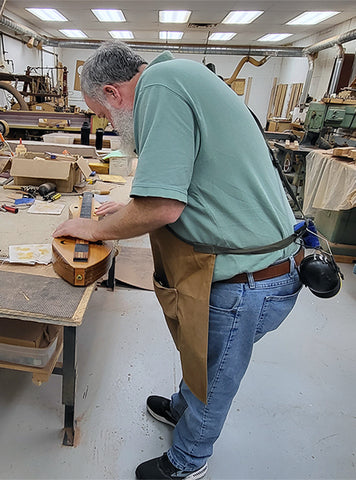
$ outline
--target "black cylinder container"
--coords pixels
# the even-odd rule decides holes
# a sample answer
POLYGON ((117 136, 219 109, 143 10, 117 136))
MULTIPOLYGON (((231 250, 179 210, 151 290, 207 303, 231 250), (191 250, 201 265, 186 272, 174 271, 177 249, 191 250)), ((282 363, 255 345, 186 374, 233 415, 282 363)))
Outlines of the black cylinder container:
POLYGON ((81 144, 84 145, 89 145, 90 133, 90 127, 88 122, 86 121, 84 121, 81 128, 81 144))
POLYGON ((96 150, 101 150, 103 147, 103 135, 104 131, 102 128, 98 128, 96 131, 96 140, 95 147, 96 145, 96 150))

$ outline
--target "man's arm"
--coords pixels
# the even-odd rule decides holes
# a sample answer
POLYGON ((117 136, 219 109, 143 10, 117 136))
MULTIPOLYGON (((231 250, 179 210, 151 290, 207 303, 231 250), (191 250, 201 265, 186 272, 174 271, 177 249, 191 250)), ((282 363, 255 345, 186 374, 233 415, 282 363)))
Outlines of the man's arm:
POLYGON ((139 197, 131 200, 128 204, 112 215, 105 216, 102 220, 98 221, 80 218, 68 220, 57 227, 53 234, 54 237, 65 236, 70 236, 90 241, 125 239, 139 236, 152 231, 167 224, 175 222, 180 216, 186 204, 176 200, 153 197, 139 197))

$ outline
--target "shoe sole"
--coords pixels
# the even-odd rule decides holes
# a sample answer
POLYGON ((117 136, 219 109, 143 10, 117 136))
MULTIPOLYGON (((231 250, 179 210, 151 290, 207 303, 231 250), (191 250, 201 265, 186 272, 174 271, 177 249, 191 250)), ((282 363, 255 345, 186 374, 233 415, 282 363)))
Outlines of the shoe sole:
POLYGON ((187 476, 184 480, 196 480, 201 478, 205 476, 207 472, 208 468, 207 464, 206 464, 198 470, 187 476))
POLYGON ((165 423, 170 426, 175 427, 175 424, 171 422, 164 417, 161 416, 156 413, 147 405, 147 410, 153 418, 154 418, 159 421, 163 423, 165 423))

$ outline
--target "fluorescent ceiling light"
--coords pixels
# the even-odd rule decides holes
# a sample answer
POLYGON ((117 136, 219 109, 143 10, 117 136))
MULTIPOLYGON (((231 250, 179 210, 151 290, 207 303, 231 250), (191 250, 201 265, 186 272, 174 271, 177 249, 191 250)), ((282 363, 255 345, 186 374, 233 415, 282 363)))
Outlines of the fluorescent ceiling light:
POLYGON ((229 32, 231 33, 223 32, 217 32, 212 34, 211 34, 208 39, 211 40, 226 41, 232 39, 236 34, 237 33, 229 32))
POLYGON ((110 35, 114 38, 123 39, 133 39, 134 37, 133 33, 131 31, 119 30, 109 31, 110 35))
POLYGON ((311 12, 306 12, 287 22, 287 25, 312 25, 317 24, 341 12, 333 11, 309 11, 311 12))
POLYGON ((251 23, 257 18, 265 12, 263 11, 231 11, 222 21, 223 24, 247 24, 251 23))
POLYGON ((191 14, 191 11, 159 11, 159 22, 164 23, 187 23, 189 18, 191 14))
POLYGON ((164 31, 160 31, 159 34, 159 38, 165 40, 178 40, 182 38, 183 34, 183 32, 164 31))
POLYGON ((70 38, 87 38, 87 36, 83 31, 74 29, 60 29, 62 30, 58 30, 66 36, 70 38))
POLYGON ((47 21, 68 21, 66 17, 63 16, 60 12, 55 9, 47 8, 41 9, 43 8, 26 8, 27 12, 28 11, 42 20, 47 21))
POLYGON ((107 9, 92 9, 93 14, 97 17, 99 21, 104 22, 125 22, 126 20, 125 16, 121 10, 107 9))
POLYGON ((287 33, 276 34, 278 33, 274 34, 267 34, 257 40, 257 41, 274 42, 280 41, 292 35, 293 34, 287 33))

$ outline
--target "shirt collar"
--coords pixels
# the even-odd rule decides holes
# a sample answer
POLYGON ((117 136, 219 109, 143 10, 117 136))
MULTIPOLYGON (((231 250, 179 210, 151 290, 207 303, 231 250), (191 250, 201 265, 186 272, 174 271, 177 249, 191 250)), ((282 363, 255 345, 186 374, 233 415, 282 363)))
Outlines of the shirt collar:
POLYGON ((156 57, 153 61, 148 64, 146 68, 148 68, 153 65, 166 61, 175 59, 170 51, 163 51, 161 54, 156 57))

